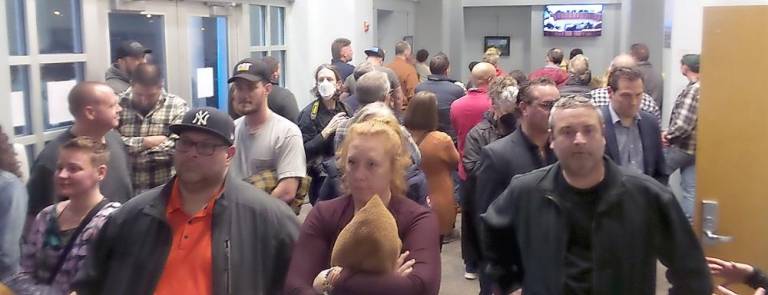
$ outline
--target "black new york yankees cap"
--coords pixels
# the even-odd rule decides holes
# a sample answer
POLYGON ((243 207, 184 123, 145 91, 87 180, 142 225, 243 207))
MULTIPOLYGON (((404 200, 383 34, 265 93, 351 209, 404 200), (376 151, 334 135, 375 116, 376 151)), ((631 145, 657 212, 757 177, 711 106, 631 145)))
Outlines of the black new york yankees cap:
POLYGON ((219 137, 231 146, 234 141, 234 131, 235 129, 233 121, 229 115, 217 109, 210 107, 201 107, 192 109, 185 113, 181 122, 181 123, 169 126, 170 131, 175 134, 179 135, 186 130, 195 130, 209 133, 219 137))

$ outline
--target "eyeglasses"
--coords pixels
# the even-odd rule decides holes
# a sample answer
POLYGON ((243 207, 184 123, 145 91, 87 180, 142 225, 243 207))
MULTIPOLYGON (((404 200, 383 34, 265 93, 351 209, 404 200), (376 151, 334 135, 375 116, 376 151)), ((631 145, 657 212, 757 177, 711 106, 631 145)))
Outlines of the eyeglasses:
POLYGON ((204 142, 195 142, 190 140, 184 139, 177 139, 175 147, 176 151, 183 153, 189 152, 194 148, 199 155, 205 156, 209 156, 213 155, 217 148, 221 147, 225 147, 229 145, 224 144, 220 144, 204 142))

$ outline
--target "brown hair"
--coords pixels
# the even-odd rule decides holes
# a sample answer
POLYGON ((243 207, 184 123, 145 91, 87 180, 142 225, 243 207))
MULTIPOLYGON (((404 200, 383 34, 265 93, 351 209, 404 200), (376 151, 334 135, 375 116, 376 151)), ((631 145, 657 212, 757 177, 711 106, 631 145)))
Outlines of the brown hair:
POLYGON ((623 67, 616 67, 618 68, 613 68, 609 74, 608 81, 608 86, 611 90, 615 92, 619 89, 619 81, 623 79, 631 81, 642 80, 643 78, 642 72, 640 72, 637 68, 623 67))
POLYGON ((437 129, 438 123, 437 100, 436 96, 434 93, 426 91, 421 91, 416 93, 407 106, 403 119, 403 125, 410 130, 433 131, 437 129))
POLYGON ((338 38, 333 41, 331 48, 332 57, 335 61, 341 58, 341 49, 347 46, 351 46, 351 41, 349 39, 343 38, 338 38))
POLYGON ((392 173, 390 183, 390 189, 393 196, 404 196, 406 189, 406 181, 405 176, 407 168, 412 164, 409 152, 406 146, 406 138, 401 129, 397 119, 393 116, 386 116, 382 117, 375 117, 365 121, 352 124, 337 154, 337 164, 340 170, 343 174, 342 178, 344 183, 345 191, 347 188, 345 175, 347 170, 346 162, 351 142, 355 140, 359 137, 368 136, 379 136, 384 138, 387 151, 391 151, 391 155, 392 173))
MULTIPOLYGON (((341 76, 339 72, 334 65, 326 64, 319 65, 314 72, 314 76, 315 86, 310 89, 310 93, 317 98, 322 98, 317 87, 317 77, 320 71, 324 69, 327 69, 332 71, 337 82, 338 83, 342 83, 345 81, 341 81, 341 76)), ((338 98, 341 93, 342 88, 338 88, 335 94, 334 93, 334 98, 338 98)))
POLYGON ((132 73, 131 78, 131 85, 154 86, 159 86, 163 84, 163 76, 161 68, 153 64, 141 63, 136 68, 132 73))
POLYGON ((2 130, 2 126, 0 126, 0 169, 11 173, 17 176, 17 177, 21 177, 20 165, 16 158, 16 154, 14 150, 13 144, 9 140, 9 136, 2 130))
POLYGON ((109 158, 109 151, 107 145, 91 137, 84 136, 80 136, 70 140, 62 145, 60 148, 61 151, 68 150, 75 150, 90 153, 91 164, 94 166, 107 165, 109 158))
POLYGON ((528 81, 521 85, 518 98, 518 101, 524 103, 531 104, 537 99, 532 94, 532 88, 539 86, 556 86, 555 82, 551 79, 547 77, 542 77, 532 80, 528 81))

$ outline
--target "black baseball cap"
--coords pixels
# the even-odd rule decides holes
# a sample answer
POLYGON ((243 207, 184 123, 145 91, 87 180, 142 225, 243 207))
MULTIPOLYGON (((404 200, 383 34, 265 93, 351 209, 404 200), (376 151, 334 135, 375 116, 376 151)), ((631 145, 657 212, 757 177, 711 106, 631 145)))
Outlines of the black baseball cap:
POLYGON ((199 108, 191 109, 184 114, 181 123, 177 124, 172 124, 169 128, 171 132, 178 135, 187 130, 193 130, 205 132, 216 136, 220 138, 230 145, 234 144, 234 131, 235 129, 233 121, 229 115, 215 108, 209 107, 201 107, 199 108))
POLYGON ((385 51, 381 48, 377 47, 373 47, 368 49, 367 49, 363 52, 368 56, 372 56, 379 57, 383 59, 385 58, 385 51))
POLYGON ((233 83, 238 78, 246 79, 253 82, 264 81, 269 82, 271 79, 273 68, 263 61, 259 59, 246 58, 237 63, 233 69, 232 76, 228 79, 228 83, 233 83))
POLYGON ((144 47, 140 42, 131 40, 131 41, 122 42, 115 52, 116 54, 116 59, 127 57, 141 57, 148 53, 152 53, 152 50, 144 47))

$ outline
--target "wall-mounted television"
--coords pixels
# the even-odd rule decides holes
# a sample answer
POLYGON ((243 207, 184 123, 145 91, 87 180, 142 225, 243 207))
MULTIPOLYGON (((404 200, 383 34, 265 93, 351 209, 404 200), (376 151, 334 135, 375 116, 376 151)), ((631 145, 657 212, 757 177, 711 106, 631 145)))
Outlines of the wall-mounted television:
POLYGON ((543 25, 544 36, 565 37, 588 37, 601 36, 603 24, 603 5, 545 5, 543 15, 544 22, 543 25))

